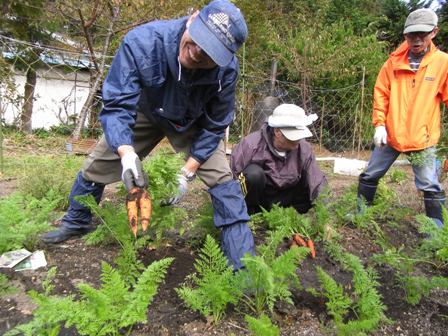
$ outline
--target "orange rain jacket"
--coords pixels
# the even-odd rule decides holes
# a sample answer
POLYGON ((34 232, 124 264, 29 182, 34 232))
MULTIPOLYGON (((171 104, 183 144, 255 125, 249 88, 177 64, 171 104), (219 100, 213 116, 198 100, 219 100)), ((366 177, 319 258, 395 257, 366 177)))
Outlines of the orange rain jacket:
POLYGON ((448 54, 438 50, 432 42, 430 49, 424 57, 417 72, 411 70, 408 59, 408 44, 404 41, 390 56, 381 69, 375 85, 374 91, 373 126, 385 125, 388 135, 387 139, 388 145, 400 152, 419 150, 433 146, 438 142, 440 135, 440 104, 442 100, 448 106, 448 54))

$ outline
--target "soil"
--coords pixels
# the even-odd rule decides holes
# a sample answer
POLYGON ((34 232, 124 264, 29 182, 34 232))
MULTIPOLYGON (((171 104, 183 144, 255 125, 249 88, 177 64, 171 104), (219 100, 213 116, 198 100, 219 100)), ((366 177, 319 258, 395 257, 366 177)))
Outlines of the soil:
MULTIPOLYGON (((175 257, 174 261, 148 310, 148 323, 136 325, 131 334, 135 336, 146 335, 183 335, 187 336, 212 335, 250 335, 242 313, 230 308, 225 317, 218 325, 209 325, 202 316, 185 307, 174 290, 184 282, 187 275, 192 273, 194 269, 195 252, 184 236, 175 236, 157 249, 145 249, 140 252, 141 259, 145 265, 165 257, 175 257)), ((50 267, 57 266, 57 274, 54 281, 55 287, 54 294, 63 295, 77 293, 76 285, 83 281, 94 286, 99 286, 102 260, 112 264, 119 250, 119 246, 101 247, 87 246, 82 239, 72 239, 62 244, 53 246, 39 246, 44 250, 48 265, 38 270, 17 272, 1 269, 1 273, 6 274, 17 291, 0 298, 0 335, 17 325, 31 320, 35 305, 26 294, 29 290, 41 290, 41 284, 50 267)), ((448 334, 448 293, 444 291, 436 291, 415 306, 406 303, 403 290, 398 286, 392 269, 385 267, 375 267, 379 275, 380 290, 384 304, 387 308, 386 314, 391 322, 382 324, 372 335, 429 335, 440 336, 448 334)), ((319 287, 314 266, 319 265, 344 286, 351 286, 351 274, 345 271, 327 255, 322 247, 317 244, 317 259, 306 258, 297 271, 303 288, 293 290, 293 304, 276 304, 272 319, 281 329, 281 335, 327 335, 324 326, 331 320, 326 312, 325 301, 310 294, 306 289, 310 287, 319 287)), ((365 263, 372 254, 381 251, 368 234, 350 225, 338 229, 343 238, 341 243, 349 252, 359 256, 365 263)), ((389 183, 398 195, 398 203, 400 207, 408 207, 420 212, 424 211, 421 197, 415 190, 411 167, 399 167, 407 172, 406 181, 401 185, 389 183)), ((387 226, 381 227, 395 246, 414 246, 422 238, 410 219, 392 228, 387 226)), ((327 175, 333 194, 337 197, 358 181, 356 177, 333 174, 331 161, 318 162, 327 175)), ((195 182, 184 200, 179 206, 185 207, 193 215, 202 202, 207 198, 205 188, 201 183, 195 182)), ((8 195, 16 189, 17 181, 13 179, 0 179, 0 196, 8 195)), ((444 269, 436 271, 429 268, 421 268, 423 272, 448 276, 448 270, 444 269)), ((113 199, 115 191, 113 187, 107 187, 106 194, 107 199, 113 199)), ((61 330, 61 335, 78 335, 74 330, 61 330)), ((265 232, 257 230, 256 241, 260 240, 265 232)))

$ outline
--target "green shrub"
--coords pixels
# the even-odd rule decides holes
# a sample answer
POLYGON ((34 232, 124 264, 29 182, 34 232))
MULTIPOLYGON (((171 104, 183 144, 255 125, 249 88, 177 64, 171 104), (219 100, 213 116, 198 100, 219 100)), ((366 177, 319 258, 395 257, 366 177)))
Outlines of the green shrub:
POLYGON ((190 248, 194 249, 198 249, 204 242, 207 235, 211 236, 216 240, 220 239, 220 232, 214 225, 214 210, 207 194, 208 200, 204 199, 204 202, 202 206, 196 213, 192 214, 193 218, 184 225, 179 231, 181 235, 185 233, 186 235, 186 243, 190 248))
MULTIPOLYGON (((139 248, 146 245, 151 236, 147 234, 139 236, 136 240, 129 228, 127 214, 124 204, 117 206, 108 201, 103 201, 102 206, 99 206, 92 195, 80 196, 76 198, 80 203, 90 208, 92 212, 101 222, 94 231, 82 237, 88 245, 105 245, 114 243, 118 243, 121 249, 115 261, 118 267, 118 272, 129 284, 133 284, 144 267, 142 263, 137 256, 137 252, 139 248)), ((152 222, 149 231, 154 231, 154 227, 160 233, 164 232, 162 228, 157 224, 163 222, 165 228, 169 222, 173 226, 176 221, 177 211, 172 211, 163 216, 155 211, 151 216, 158 216, 152 222)), ((160 209, 160 205, 155 208, 160 209)), ((156 233, 156 237, 161 238, 156 233)))
MULTIPOLYGON (((446 225, 442 228, 438 228, 432 219, 422 215, 416 215, 416 221, 420 224, 419 231, 427 236, 418 247, 407 253, 404 252, 404 248, 386 247, 383 253, 374 255, 372 259, 379 265, 387 265, 393 268, 395 272, 395 277, 398 284, 404 290, 406 301, 413 305, 418 304, 422 298, 428 296, 433 288, 448 288, 448 278, 441 276, 434 276, 430 277, 418 275, 417 264, 426 264, 437 268, 444 267, 448 260, 448 230, 446 225)), ((448 221, 447 212, 444 208, 443 213, 444 221, 448 221)))
POLYGON ((51 190, 45 194, 43 198, 39 199, 29 195, 24 195, 20 193, 15 193, 7 197, 0 198, 0 253, 25 247, 30 250, 33 250, 36 243, 37 243, 39 234, 49 230, 50 228, 49 222, 52 212, 61 201, 61 197, 55 191, 51 190))
POLYGON ((38 199, 45 197, 46 194, 50 188, 61 197, 61 198, 56 208, 65 209, 68 205, 68 197, 76 175, 80 168, 81 162, 81 158, 76 156, 68 155, 57 156, 39 157, 31 156, 24 160, 21 175, 19 186, 19 191, 24 194, 28 194, 38 199))
POLYGON ((34 302, 38 304, 38 308, 33 313, 33 320, 25 324, 19 325, 5 334, 5 336, 25 335, 26 336, 58 336, 62 323, 66 317, 66 314, 72 311, 73 296, 62 297, 50 296, 51 292, 54 287, 51 283, 56 273, 57 269, 54 267, 49 270, 46 279, 42 282, 43 294, 33 290, 28 293, 34 302))
MULTIPOLYGON (((176 227, 179 222, 185 217, 186 212, 183 208, 170 206, 161 206, 161 201, 172 197, 177 191, 177 175, 183 162, 180 155, 175 155, 164 150, 161 150, 144 162, 144 168, 149 177, 149 191, 152 203, 151 219, 148 231, 150 236, 155 238, 155 244, 159 244, 164 236, 166 232, 176 227)), ((86 236, 86 241, 90 244, 110 243, 115 240, 120 242, 133 240, 128 224, 127 212, 125 208, 125 190, 123 185, 117 197, 122 197, 122 205, 117 206, 107 201, 103 201, 101 207, 96 203, 93 197, 77 196, 76 200, 91 209, 93 214, 99 218, 101 223, 95 231, 86 236)), ((142 246, 148 241, 149 235, 137 238, 136 246, 142 246)), ((139 229, 141 233, 141 227, 139 229)))
POLYGON ((448 278, 441 276, 428 277, 422 276, 404 276, 399 279, 400 280, 400 284, 405 291, 406 295, 406 301, 412 305, 415 305, 419 303, 423 297, 429 296, 431 290, 436 288, 443 289, 448 289, 448 278))

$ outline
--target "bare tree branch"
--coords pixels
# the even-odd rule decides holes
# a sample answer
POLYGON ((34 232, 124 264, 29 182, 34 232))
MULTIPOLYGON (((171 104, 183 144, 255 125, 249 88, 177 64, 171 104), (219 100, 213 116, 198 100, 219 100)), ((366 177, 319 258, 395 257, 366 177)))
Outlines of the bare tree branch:
POLYGON ((96 0, 96 1, 93 8, 91 17, 88 21, 84 23, 85 28, 89 29, 96 20, 98 13, 98 9, 101 0, 96 0))
POLYGON ((106 57, 110 44, 111 38, 114 33, 113 29, 116 22, 120 15, 120 1, 116 1, 114 6, 110 6, 111 12, 112 13, 107 35, 103 46, 101 63, 97 72, 94 82, 89 91, 89 94, 86 100, 80 113, 78 122, 72 135, 73 140, 78 140, 80 136, 83 127, 88 113, 91 108, 93 102, 96 94, 101 84, 102 79, 105 69, 106 61, 106 57))
POLYGON ((114 30, 114 34, 120 33, 120 32, 128 30, 145 23, 152 21, 154 19, 143 19, 145 20, 141 20, 127 26, 123 28, 119 29, 115 31, 114 30))
POLYGON ((85 23, 85 21, 82 14, 81 9, 78 9, 79 16, 81 20, 83 31, 85 36, 89 51, 89 55, 91 60, 94 65, 97 72, 99 72, 99 68, 96 59, 95 53, 93 48, 91 35, 85 23))

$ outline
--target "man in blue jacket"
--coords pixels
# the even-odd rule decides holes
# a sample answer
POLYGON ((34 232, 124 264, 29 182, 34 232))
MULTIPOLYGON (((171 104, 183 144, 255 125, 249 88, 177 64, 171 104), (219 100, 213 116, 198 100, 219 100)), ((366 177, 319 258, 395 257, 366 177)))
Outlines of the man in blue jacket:
MULTIPOLYGON (((249 218, 240 185, 234 180, 226 158, 222 138, 234 115, 236 83, 239 71, 239 64, 235 54, 247 37, 247 27, 240 10, 227 0, 215 0, 189 17, 165 21, 156 21, 136 27, 126 35, 113 61, 103 86, 103 99, 104 107, 100 115, 104 135, 93 152, 86 160, 74 183, 70 196, 70 205, 58 230, 47 233, 41 239, 46 243, 58 243, 92 231, 90 211, 74 200, 74 196, 92 194, 99 203, 106 184, 122 180, 128 191, 136 186, 147 187, 147 180, 142 170, 141 160, 166 136, 176 151, 186 153, 187 159, 180 173, 179 185, 183 194, 187 190, 189 182, 197 176, 208 186, 212 201, 215 225, 221 229, 221 246, 231 265, 236 269, 241 268, 240 258, 246 253, 254 254, 254 243, 252 234, 247 224, 249 218)), ((177 202, 179 198, 172 198, 169 203, 177 202)))

